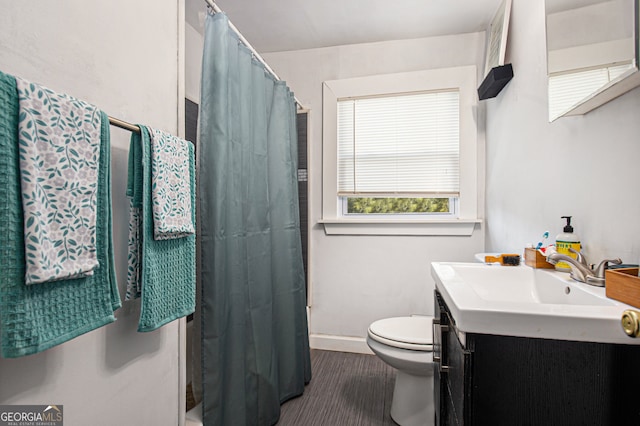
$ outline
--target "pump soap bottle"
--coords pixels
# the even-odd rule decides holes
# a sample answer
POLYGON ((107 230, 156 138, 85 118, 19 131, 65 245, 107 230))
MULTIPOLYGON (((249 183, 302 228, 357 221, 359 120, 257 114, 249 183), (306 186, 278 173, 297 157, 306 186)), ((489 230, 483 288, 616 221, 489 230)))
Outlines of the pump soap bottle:
MULTIPOLYGON (((566 219, 566 224, 563 229, 563 233, 556 235, 556 252, 567 255, 577 260, 577 255, 568 250, 571 248, 579 252, 581 249, 581 245, 579 236, 573 232, 573 228, 571 225, 571 220, 572 216, 562 216, 561 219, 566 219)), ((570 271, 571 269, 568 263, 564 262, 558 262, 555 266, 556 270, 563 271, 570 271)))

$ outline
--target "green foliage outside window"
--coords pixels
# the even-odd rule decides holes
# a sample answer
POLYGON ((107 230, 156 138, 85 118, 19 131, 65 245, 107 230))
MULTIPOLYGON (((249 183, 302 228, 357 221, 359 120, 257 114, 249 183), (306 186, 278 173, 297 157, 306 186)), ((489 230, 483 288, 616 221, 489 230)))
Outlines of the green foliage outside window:
POLYGON ((348 198, 347 203, 347 212, 350 214, 386 214, 419 213, 450 213, 449 198, 366 198, 348 198))

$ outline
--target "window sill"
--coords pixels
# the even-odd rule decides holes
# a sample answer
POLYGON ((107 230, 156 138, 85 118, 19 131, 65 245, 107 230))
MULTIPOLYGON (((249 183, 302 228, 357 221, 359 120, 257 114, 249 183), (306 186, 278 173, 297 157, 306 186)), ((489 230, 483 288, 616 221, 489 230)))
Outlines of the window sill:
POLYGON ((326 235, 412 235, 435 236, 471 236, 475 228, 476 224, 482 224, 482 219, 425 220, 405 220, 401 221, 389 219, 362 218, 354 219, 340 219, 323 219, 319 221, 324 227, 326 235))

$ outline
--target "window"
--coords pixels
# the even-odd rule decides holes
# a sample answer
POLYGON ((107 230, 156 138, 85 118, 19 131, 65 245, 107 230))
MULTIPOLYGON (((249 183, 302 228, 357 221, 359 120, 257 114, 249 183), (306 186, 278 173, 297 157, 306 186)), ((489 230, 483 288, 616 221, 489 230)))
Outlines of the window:
POLYGON ((342 214, 420 214, 425 215, 453 213, 459 193, 459 94, 457 89, 424 93, 412 93, 379 97, 353 98, 338 100, 337 110, 338 116, 338 195, 342 201, 342 214))
POLYGON ((374 233, 395 234, 394 228, 402 234, 470 234, 478 221, 478 176, 476 67, 471 66, 331 81, 325 82, 323 88, 323 222, 328 233, 374 233), (393 229, 382 230, 387 225, 393 229))

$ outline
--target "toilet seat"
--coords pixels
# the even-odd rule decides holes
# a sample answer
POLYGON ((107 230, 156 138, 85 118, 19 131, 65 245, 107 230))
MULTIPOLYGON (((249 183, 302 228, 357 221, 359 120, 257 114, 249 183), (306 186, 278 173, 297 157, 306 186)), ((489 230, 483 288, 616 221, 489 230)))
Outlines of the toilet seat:
POLYGON ((433 347, 432 317, 428 316, 413 316, 411 317, 402 317, 388 318, 376 321, 371 324, 368 330, 368 334, 370 338, 386 345, 398 348, 422 351, 432 351, 433 347))

